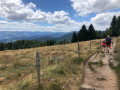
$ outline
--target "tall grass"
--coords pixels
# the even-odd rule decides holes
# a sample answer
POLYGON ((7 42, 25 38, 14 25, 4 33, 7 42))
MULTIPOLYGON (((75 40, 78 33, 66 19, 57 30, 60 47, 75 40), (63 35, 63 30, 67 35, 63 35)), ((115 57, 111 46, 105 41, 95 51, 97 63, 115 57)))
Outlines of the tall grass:
POLYGON ((119 65, 116 67, 114 67, 115 72, 116 71, 118 78, 118 82, 119 90, 120 90, 120 49, 119 50, 120 46, 120 37, 118 37, 117 40, 117 44, 115 48, 115 51, 114 51, 116 55, 114 56, 114 60, 118 61, 119 63, 119 65))
POLYGON ((83 66, 86 59, 94 53, 100 51, 100 40, 93 40, 92 43, 92 50, 90 53, 90 46, 89 48, 90 42, 91 41, 80 42, 80 58, 78 58, 77 43, 62 45, 48 46, 35 48, 27 49, 15 50, 1 51, 0 54, 0 75, 5 78, 4 82, 1 85, 2 89, 9 90, 16 90, 20 88, 22 90, 39 90, 41 87, 45 89, 51 88, 55 88, 55 86, 58 86, 60 90, 64 88, 68 90, 70 89, 73 90, 77 90, 79 89, 81 85, 80 83, 82 79, 83 71, 83 66), (41 73, 41 86, 39 87, 37 87, 37 76, 35 62, 35 53, 36 49, 40 54, 41 73), (56 62, 56 58, 60 59, 58 60, 60 61, 56 62), (56 81, 51 81, 54 80, 56 81))

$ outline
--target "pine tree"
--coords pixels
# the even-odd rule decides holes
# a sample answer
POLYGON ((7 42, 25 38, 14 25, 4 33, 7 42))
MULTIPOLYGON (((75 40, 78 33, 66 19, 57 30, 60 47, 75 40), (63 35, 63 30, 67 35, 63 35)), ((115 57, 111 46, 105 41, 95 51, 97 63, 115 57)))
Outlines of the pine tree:
POLYGON ((111 23, 110 28, 110 29, 112 32, 112 36, 117 36, 117 30, 116 23, 117 25, 117 20, 116 16, 114 16, 111 23))
POLYGON ((117 36, 119 36, 120 34, 120 15, 117 19, 117 25, 116 23, 117 31, 117 36))
POLYGON ((91 24, 89 27, 88 32, 89 40, 92 40, 96 38, 96 32, 93 25, 91 24))
POLYGON ((78 34, 78 37, 80 41, 83 41, 88 40, 88 29, 87 31, 85 24, 84 26, 83 24, 82 29, 81 28, 78 34))
POLYGON ((4 43, 0 43, 0 51, 4 50, 4 43))
POLYGON ((71 43, 77 42, 77 36, 75 31, 72 36, 71 42, 73 42, 71 43))

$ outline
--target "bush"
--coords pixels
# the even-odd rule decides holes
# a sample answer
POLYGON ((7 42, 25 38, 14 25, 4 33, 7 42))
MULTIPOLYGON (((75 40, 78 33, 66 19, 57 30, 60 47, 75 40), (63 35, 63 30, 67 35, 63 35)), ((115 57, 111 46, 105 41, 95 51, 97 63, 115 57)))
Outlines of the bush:
POLYGON ((101 59, 99 62, 100 67, 104 66, 103 65, 103 61, 101 59))
POLYGON ((44 86, 40 84, 40 86, 38 86, 37 90, 44 90, 44 86))
POLYGON ((55 83, 50 83, 47 90, 63 90, 63 89, 60 85, 60 84, 53 82, 55 83))
POLYGON ((80 57, 81 58, 73 58, 72 60, 72 64, 78 64, 76 65, 82 64, 80 63, 86 61, 84 59, 80 57))
POLYGON ((65 73, 63 69, 64 68, 57 68, 51 71, 53 75, 54 74, 65 75, 65 73))
POLYGON ((95 72, 95 71, 92 65, 96 65, 102 67, 103 65, 103 61, 101 59, 100 61, 94 62, 89 62, 88 65, 91 70, 95 72))
POLYGON ((88 65, 90 69, 94 72, 95 71, 93 67, 92 66, 93 62, 89 62, 88 65))

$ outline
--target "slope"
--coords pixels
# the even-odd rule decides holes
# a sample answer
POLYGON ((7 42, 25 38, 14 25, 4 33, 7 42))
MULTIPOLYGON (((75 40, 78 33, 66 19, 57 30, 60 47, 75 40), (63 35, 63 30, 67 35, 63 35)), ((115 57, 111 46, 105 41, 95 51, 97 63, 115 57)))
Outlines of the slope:
POLYGON ((90 41, 80 42, 80 58, 78 58, 77 43, 62 45, 48 46, 28 49, 14 50, 0 51, 0 88, 7 90, 11 90, 9 89, 15 90, 19 89, 20 90, 39 90, 37 87, 37 79, 35 61, 35 53, 36 49, 40 54, 40 56, 41 62, 40 60, 41 66, 41 85, 45 88, 43 89, 51 88, 54 90, 56 90, 52 87, 57 84, 58 87, 65 88, 68 90, 78 90, 81 86, 82 77, 83 73, 83 69, 84 63, 88 57, 92 55, 93 53, 101 51, 100 50, 100 40, 93 40, 92 43, 92 49, 90 53, 90 41), (56 64, 56 60, 59 60, 58 64, 57 62, 56 64))

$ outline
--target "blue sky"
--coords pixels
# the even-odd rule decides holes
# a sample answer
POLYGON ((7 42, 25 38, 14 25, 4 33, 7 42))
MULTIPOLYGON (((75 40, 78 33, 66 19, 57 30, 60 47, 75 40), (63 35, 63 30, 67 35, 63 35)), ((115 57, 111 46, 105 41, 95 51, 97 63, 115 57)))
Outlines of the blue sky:
POLYGON ((39 31, 43 32, 47 31, 56 32, 65 32, 78 31, 84 23, 88 28, 91 23, 93 24, 95 29, 98 30, 104 30, 110 26, 110 24, 111 20, 114 15, 119 16, 120 14, 120 0, 0 0, 0 31, 39 31))

